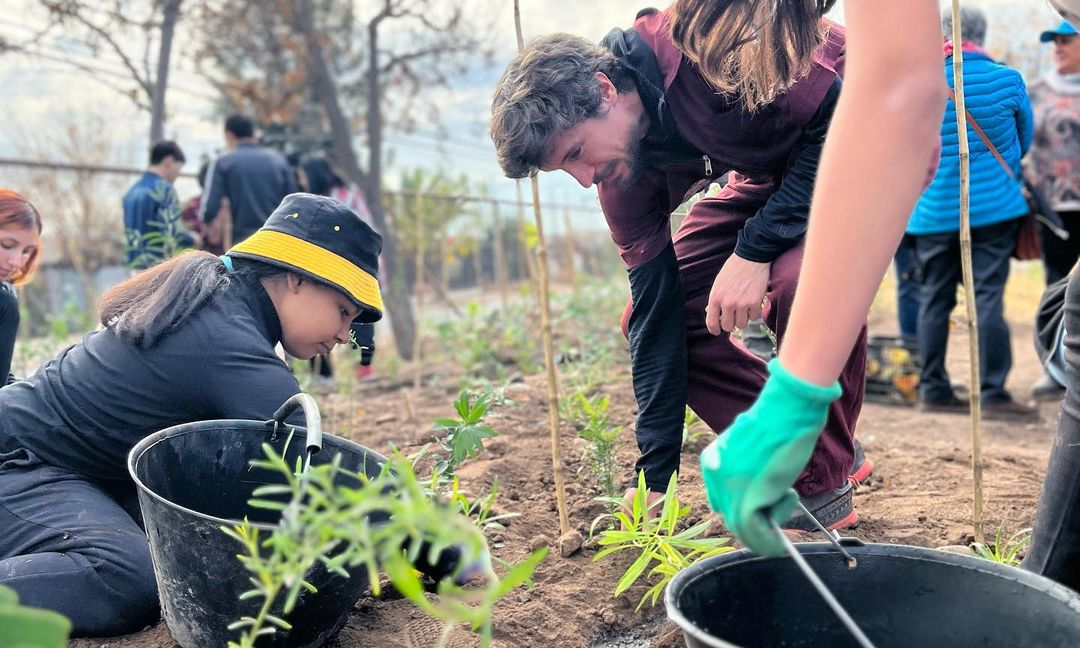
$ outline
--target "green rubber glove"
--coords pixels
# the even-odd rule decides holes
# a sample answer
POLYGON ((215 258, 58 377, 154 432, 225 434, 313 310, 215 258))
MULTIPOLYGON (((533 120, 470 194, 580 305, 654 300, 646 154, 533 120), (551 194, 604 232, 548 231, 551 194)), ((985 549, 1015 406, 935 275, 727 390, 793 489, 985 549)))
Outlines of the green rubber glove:
POLYGON ((775 359, 769 363, 770 376, 754 405, 736 418, 732 425, 702 452, 701 461, 703 478, 710 508, 722 514, 729 530, 755 553, 766 556, 781 555, 784 551, 782 541, 769 522, 785 523, 798 504, 798 496, 791 487, 807 463, 827 419, 829 405, 843 393, 838 383, 826 387, 810 384, 791 374, 775 359))

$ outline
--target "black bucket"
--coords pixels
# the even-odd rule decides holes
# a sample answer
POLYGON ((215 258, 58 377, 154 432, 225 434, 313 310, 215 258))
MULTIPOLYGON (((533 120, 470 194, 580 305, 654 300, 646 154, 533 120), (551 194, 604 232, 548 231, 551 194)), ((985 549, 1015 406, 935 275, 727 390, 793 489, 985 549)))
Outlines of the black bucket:
MULTIPOLYGON (((974 557, 903 545, 865 544, 845 538, 843 542, 859 565, 852 571, 834 547, 825 543, 802 543, 795 546, 876 648, 900 648, 946 646, 950 648, 1038 646, 1042 648, 1074 648, 1080 645, 1080 595, 1043 577, 974 557)), ((841 648, 858 645, 790 557, 763 558, 742 550, 704 560, 678 574, 667 587, 664 599, 668 615, 683 631, 688 647, 706 647, 743 648, 796 646, 841 648)))
MULTIPOLYGON (((151 551, 164 618, 175 641, 184 648, 217 648, 239 638, 240 632, 226 627, 244 616, 255 616, 263 600, 257 598, 240 601, 238 596, 251 588, 251 575, 236 557, 243 549, 239 543, 222 532, 220 526, 234 526, 246 517, 267 534, 281 517, 275 512, 248 506, 252 491, 260 485, 285 483, 279 473, 250 467, 251 460, 265 458, 260 444, 268 443, 280 454, 292 430, 293 438, 283 456, 291 467, 310 444, 323 449, 312 456, 311 465, 327 464, 340 454, 342 468, 373 477, 378 474, 386 458, 355 443, 319 432, 317 409, 309 396, 301 395, 283 406, 271 421, 222 420, 193 423, 172 427, 148 436, 133 448, 128 459, 129 472, 138 486, 139 500, 151 551), (293 427, 277 423, 303 402, 308 427, 293 427)), ((303 592, 293 612, 284 617, 294 629, 260 639, 258 646, 297 647, 320 646, 344 624, 351 608, 369 586, 367 572, 361 565, 346 578, 330 573, 319 563, 306 579, 318 589, 317 593, 303 592)), ((282 600, 274 611, 280 616, 282 600)), ((343 480, 359 481, 342 475, 343 480)))

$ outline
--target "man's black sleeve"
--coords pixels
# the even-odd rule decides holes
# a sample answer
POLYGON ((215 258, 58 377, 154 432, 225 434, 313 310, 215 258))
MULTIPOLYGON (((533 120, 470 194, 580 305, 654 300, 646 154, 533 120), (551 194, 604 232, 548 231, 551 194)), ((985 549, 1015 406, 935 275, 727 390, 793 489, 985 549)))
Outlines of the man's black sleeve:
POLYGON ((682 430, 687 394, 687 355, 684 318, 685 299, 673 245, 669 243, 661 254, 647 263, 630 269, 629 276, 633 307, 628 326, 634 392, 638 406, 636 437, 640 453, 635 472, 644 470, 648 489, 662 492, 666 490, 670 476, 678 470, 682 443, 682 430))
POLYGON ((841 84, 838 78, 828 91, 817 111, 808 123, 794 150, 792 162, 784 175, 779 188, 756 215, 747 220, 739 234, 735 250, 736 255, 747 260, 762 263, 770 263, 802 240, 806 233, 811 201, 820 158, 828 128, 839 96, 841 84))
POLYGON ((225 197, 225 181, 224 170, 221 157, 212 161, 207 176, 207 184, 204 190, 204 198, 201 202, 200 209, 200 220, 207 224, 212 223, 216 218, 220 209, 222 201, 225 197))

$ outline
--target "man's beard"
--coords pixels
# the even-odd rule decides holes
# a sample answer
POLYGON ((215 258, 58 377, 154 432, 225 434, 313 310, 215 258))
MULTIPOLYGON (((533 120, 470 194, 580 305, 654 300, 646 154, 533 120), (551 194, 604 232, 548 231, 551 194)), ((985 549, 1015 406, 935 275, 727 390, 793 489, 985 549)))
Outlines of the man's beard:
POLYGON ((646 166, 641 154, 642 142, 638 139, 634 139, 625 151, 623 157, 610 163, 603 176, 597 184, 605 182, 617 189, 626 189, 637 183, 643 174, 646 166), (624 164, 627 170, 626 177, 614 177, 619 163, 624 164))

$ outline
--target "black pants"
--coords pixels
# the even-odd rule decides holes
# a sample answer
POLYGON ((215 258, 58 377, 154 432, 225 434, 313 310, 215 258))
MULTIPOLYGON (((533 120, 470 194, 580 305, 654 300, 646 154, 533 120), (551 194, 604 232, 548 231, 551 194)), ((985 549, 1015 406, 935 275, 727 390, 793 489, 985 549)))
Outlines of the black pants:
POLYGON ((156 586, 147 538, 132 515, 138 515, 133 485, 129 480, 112 485, 88 479, 76 473, 42 463, 28 450, 0 453, 0 584, 13 588, 24 605, 59 611, 72 621, 74 636, 107 636, 135 632, 157 619, 159 612, 156 586))
POLYGON ((918 275, 918 266, 916 261, 914 241, 912 235, 905 235, 902 239, 894 256, 894 266, 897 278, 897 310, 900 335, 904 342, 917 340, 918 330, 919 312, 921 303, 921 290, 918 275))
POLYGON ((1023 564, 1024 568, 1048 577, 1080 592, 1080 273, 1073 273, 1066 294, 1064 309, 1067 385, 1066 394, 1061 406, 1061 415, 1040 500, 1031 543, 1023 564))
POLYGON ((1080 212, 1060 212, 1060 216, 1066 228, 1070 235, 1068 240, 1061 240, 1040 223, 1039 228, 1040 239, 1047 286, 1068 275, 1074 265, 1080 257, 1080 212))
MULTIPOLYGON (((954 397, 945 364, 949 330, 949 317, 956 304, 956 287, 963 282, 958 232, 913 236, 921 284, 921 304, 918 329, 919 351, 922 367, 920 382, 920 397, 925 402, 941 402, 954 397)), ((1009 330, 1003 316, 1003 294, 1009 271, 1010 258, 1014 248, 1019 219, 972 229, 972 259, 980 350, 980 379, 983 402, 1003 402, 1011 398, 1004 385, 1012 363, 1009 330)))

